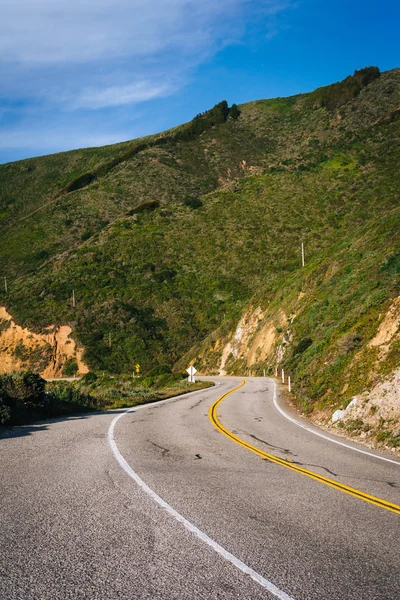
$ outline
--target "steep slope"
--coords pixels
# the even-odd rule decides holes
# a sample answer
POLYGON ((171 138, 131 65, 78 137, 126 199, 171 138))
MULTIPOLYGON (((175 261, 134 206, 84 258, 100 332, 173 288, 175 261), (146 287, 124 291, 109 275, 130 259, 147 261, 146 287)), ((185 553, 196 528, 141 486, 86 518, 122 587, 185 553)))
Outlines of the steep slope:
POLYGON ((71 326, 91 368, 128 372, 137 361, 146 369, 160 363, 183 365, 194 358, 204 371, 219 370, 238 373, 249 366, 258 371, 284 365, 295 379, 298 398, 304 408, 344 404, 399 366, 400 361, 395 340, 383 359, 374 360, 378 349, 369 345, 393 299, 399 295, 400 264, 399 241, 399 144, 400 70, 381 74, 370 68, 339 84, 296 97, 259 101, 240 106, 240 118, 232 118, 223 104, 193 122, 157 136, 102 149, 84 150, 0 166, 2 229, 0 255, 9 290, 1 294, 0 301, 20 324, 39 331, 51 324, 71 326), (244 341, 236 330, 240 319, 248 329, 244 341), (301 268, 301 242, 306 247, 306 266, 301 268), (76 307, 71 304, 72 289, 75 293, 76 307))
POLYGON ((38 371, 43 378, 56 378, 65 375, 72 375, 76 372, 82 375, 88 372, 88 368, 82 360, 83 348, 76 348, 76 343, 70 336, 72 330, 70 326, 50 327, 43 333, 35 333, 16 324, 4 308, 0 306, 0 374, 15 371, 38 371))

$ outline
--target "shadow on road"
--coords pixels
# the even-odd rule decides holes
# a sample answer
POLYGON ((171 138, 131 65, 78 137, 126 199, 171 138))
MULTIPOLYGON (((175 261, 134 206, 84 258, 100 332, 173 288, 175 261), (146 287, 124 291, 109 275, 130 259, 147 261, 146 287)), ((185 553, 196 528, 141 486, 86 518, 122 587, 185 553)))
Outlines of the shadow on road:
POLYGON ((35 432, 42 431, 47 429, 47 425, 27 425, 23 426, 4 427, 0 428, 0 440, 18 437, 28 436, 35 432))
POLYGON ((116 409, 118 410, 100 411, 93 411, 85 413, 80 413, 69 415, 60 416, 52 418, 41 419, 24 425, 4 426, 0 426, 0 440, 12 438, 29 436, 39 432, 46 431, 51 424, 59 422, 81 420, 96 416, 105 415, 111 416, 117 414, 123 413, 127 409, 116 409))

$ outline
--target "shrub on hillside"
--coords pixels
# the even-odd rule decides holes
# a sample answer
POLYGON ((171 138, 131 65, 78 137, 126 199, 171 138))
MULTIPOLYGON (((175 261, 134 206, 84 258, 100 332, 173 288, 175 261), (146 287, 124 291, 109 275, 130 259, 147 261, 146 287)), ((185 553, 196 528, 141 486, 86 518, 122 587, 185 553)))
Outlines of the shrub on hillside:
POLYGON ((86 385, 90 385, 97 381, 98 380, 98 376, 92 371, 90 371, 84 375, 80 381, 80 383, 86 385))
POLYGON ((360 91, 381 75, 378 67, 368 67, 354 72, 354 76, 349 76, 342 81, 328 86, 322 87, 309 94, 304 106, 317 109, 325 107, 329 110, 333 110, 338 108, 357 96, 360 91))
POLYGON ((158 208, 160 207, 160 202, 156 200, 151 200, 153 201, 148 201, 140 203, 140 204, 133 209, 129 211, 128 215, 132 216, 136 214, 148 212, 152 212, 158 208))
POLYGON ((63 376, 66 377, 75 377, 78 371, 78 366, 77 362, 75 358, 71 358, 66 361, 66 362, 63 369, 63 376))
POLYGON ((236 104, 232 104, 231 108, 229 110, 229 114, 232 119, 237 120, 241 114, 236 104))
POLYGON ((199 198, 191 196, 184 199, 184 204, 189 207, 193 209, 196 209, 202 207, 203 205, 202 201, 199 198))
POLYGON ((21 406, 25 404, 29 404, 40 405, 44 402, 45 380, 41 378, 38 374, 29 371, 27 372, 5 374, 0 376, 0 394, 7 398, 11 405, 13 404, 21 406))
POLYGON ((307 337, 303 338, 302 338, 294 349, 293 351, 293 355, 300 354, 304 352, 312 345, 313 341, 311 338, 307 337))
POLYGON ((50 395, 53 412, 61 412, 85 408, 86 409, 94 409, 101 408, 102 404, 98 399, 65 382, 57 382, 50 385, 49 387, 50 395))
POLYGON ((7 405, 5 396, 2 395, 1 390, 0 392, 0 425, 5 425, 10 422, 12 414, 11 408, 7 405))
POLYGON ((73 181, 67 186, 66 191, 66 192, 70 192, 75 191, 87 186, 91 183, 93 182, 96 177, 94 174, 90 173, 85 173, 73 181))
POLYGON ((224 100, 217 104, 211 109, 203 113, 196 115, 196 117, 182 129, 175 133, 173 137, 174 141, 188 141, 195 138, 205 131, 216 125, 225 123, 229 115, 229 109, 226 100, 224 100))
POLYGON ((362 341, 361 337, 358 333, 354 332, 348 332, 339 339, 337 343, 340 354, 348 354, 358 348, 362 341))
POLYGON ((20 416, 26 413, 41 411, 46 404, 45 385, 45 381, 37 374, 30 372, 24 372, 20 373, 12 373, 0 375, 0 425, 4 425, 19 420, 20 416))

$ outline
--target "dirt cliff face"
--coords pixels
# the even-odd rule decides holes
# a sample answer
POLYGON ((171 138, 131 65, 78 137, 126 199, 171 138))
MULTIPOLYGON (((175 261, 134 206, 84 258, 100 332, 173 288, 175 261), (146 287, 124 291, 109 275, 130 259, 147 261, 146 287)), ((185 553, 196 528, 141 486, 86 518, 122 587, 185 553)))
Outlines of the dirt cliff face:
POLYGON ((275 341, 274 328, 270 327, 270 324, 264 325, 263 320, 265 315, 259 306, 254 310, 251 306, 248 311, 242 317, 237 326, 233 336, 223 349, 219 369, 220 375, 226 375, 229 370, 229 366, 239 360, 243 362, 243 368, 250 367, 260 359, 261 355, 263 360, 271 353, 275 341))
POLYGON ((77 374, 84 374, 89 371, 82 358, 84 349, 78 347, 71 337, 72 330, 70 326, 50 327, 42 334, 35 333, 26 328, 23 328, 14 322, 11 316, 4 307, 0 307, 0 374, 12 371, 32 370, 40 373, 43 378, 55 378, 63 376, 64 367, 68 361, 76 361, 77 369, 77 374))

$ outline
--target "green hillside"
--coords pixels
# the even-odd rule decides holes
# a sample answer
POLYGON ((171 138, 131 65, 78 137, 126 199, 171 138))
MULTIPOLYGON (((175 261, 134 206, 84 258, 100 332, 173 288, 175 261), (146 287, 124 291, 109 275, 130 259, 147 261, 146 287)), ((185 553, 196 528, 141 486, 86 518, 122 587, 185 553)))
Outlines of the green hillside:
MULTIPOLYGON (((202 368, 215 369, 221 356, 210 340, 227 337, 251 301, 272 312, 279 307, 296 315, 283 361, 301 383, 299 396, 305 407, 337 397, 340 379, 355 369, 346 395, 360 391, 380 373, 371 373, 371 358, 366 345, 376 331, 378 316, 400 292, 399 195, 400 69, 384 73, 370 67, 341 82, 304 95, 253 102, 229 109, 224 102, 189 123, 155 136, 103 148, 74 151, 0 166, 0 275, 7 276, 9 291, 0 293, 0 301, 19 323, 38 331, 53 323, 70 323, 92 369, 128 373, 138 361, 146 372, 158 364, 173 365, 184 356, 204 355, 202 368), (300 243, 305 242, 307 265, 301 269, 300 243), (71 306, 72 289, 75 293, 76 307, 71 306)), ((379 368, 385 373, 400 363, 400 350, 393 350, 379 368)), ((254 368, 270 368, 274 357, 254 368)), ((230 365, 232 371, 241 372, 242 362, 230 365)))

